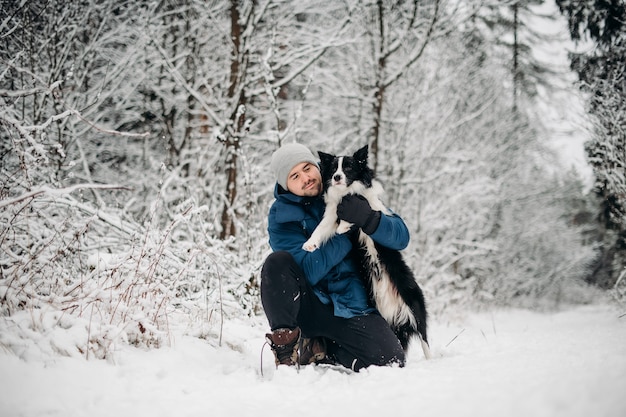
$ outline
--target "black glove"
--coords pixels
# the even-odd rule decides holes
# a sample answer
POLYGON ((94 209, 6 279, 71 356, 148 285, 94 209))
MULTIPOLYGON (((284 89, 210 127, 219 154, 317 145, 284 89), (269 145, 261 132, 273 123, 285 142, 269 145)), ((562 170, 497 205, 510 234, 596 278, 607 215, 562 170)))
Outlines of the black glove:
POLYGON ((362 195, 351 194, 344 197, 337 207, 337 215, 340 220, 344 220, 360 228, 368 235, 375 232, 379 224, 382 212, 373 210, 368 202, 362 195))

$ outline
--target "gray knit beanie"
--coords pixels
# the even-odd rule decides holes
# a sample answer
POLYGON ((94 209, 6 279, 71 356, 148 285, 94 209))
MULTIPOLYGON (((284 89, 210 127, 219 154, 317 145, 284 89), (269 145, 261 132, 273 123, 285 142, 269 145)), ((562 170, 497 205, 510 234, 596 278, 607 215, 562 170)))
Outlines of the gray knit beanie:
POLYGON ((293 168, 295 166, 303 162, 308 162, 317 165, 317 160, 309 149, 304 145, 296 143, 290 143, 282 146, 273 153, 271 160, 270 167, 275 176, 277 183, 287 190, 287 181, 289 173, 293 168))

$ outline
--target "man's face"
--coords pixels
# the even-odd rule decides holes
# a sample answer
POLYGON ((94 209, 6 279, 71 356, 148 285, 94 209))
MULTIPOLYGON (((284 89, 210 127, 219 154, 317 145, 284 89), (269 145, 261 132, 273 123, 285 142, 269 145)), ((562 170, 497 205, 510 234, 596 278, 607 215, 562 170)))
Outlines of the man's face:
POLYGON ((323 186, 320 172, 317 165, 307 162, 303 162, 293 167, 288 176, 287 183, 288 192, 289 191, 296 195, 311 197, 319 195, 322 191, 323 186))

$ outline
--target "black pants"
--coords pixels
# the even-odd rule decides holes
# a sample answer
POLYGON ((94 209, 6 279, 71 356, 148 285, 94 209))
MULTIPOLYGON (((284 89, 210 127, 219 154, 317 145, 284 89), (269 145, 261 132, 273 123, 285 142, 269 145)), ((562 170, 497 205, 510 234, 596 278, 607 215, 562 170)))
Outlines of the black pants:
POLYGON ((397 338, 380 314, 369 314, 348 319, 334 316, 332 305, 325 305, 317 298, 299 266, 288 252, 279 251, 271 254, 265 261, 261 274, 261 299, 271 330, 300 327, 304 337, 325 337, 329 342, 329 354, 345 367, 357 370, 372 365, 385 365, 396 363, 403 367, 405 360, 405 354, 397 338))

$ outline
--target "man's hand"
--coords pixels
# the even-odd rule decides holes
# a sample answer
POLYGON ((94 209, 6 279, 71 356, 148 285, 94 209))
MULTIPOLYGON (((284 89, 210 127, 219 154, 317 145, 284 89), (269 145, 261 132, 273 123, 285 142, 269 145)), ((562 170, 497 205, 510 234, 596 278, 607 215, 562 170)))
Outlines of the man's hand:
POLYGON ((375 232, 379 224, 382 212, 373 210, 368 202, 362 195, 351 194, 344 197, 337 207, 337 215, 340 220, 344 220, 351 223, 360 228, 368 235, 375 232))

